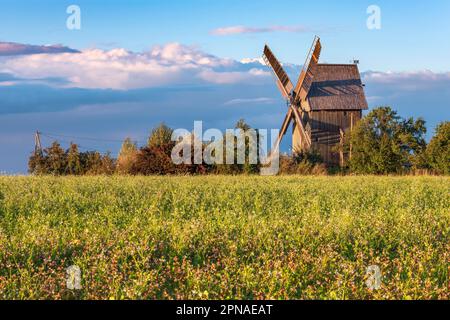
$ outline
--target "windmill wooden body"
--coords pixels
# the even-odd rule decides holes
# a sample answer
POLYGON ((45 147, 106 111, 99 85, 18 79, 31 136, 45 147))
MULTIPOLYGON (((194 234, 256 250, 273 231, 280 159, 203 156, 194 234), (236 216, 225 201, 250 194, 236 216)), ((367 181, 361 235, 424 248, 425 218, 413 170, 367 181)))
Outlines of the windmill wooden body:
POLYGON ((335 147, 343 143, 345 133, 351 131, 353 126, 361 119, 362 111, 368 108, 357 64, 318 64, 322 47, 319 38, 316 37, 302 69, 295 88, 285 71, 268 46, 264 48, 263 58, 275 75, 277 84, 283 96, 288 102, 288 111, 281 127, 279 136, 273 150, 277 150, 282 139, 293 120, 292 146, 293 152, 314 150, 321 155, 325 163, 332 165, 342 164, 345 156, 335 147))

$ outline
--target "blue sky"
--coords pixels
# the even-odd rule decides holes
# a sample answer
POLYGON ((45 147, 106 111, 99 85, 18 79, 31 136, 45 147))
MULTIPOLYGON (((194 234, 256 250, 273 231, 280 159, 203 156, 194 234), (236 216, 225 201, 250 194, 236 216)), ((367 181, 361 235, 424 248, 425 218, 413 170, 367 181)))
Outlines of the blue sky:
MULTIPOLYGON (((144 138, 152 126, 163 121, 175 127, 191 128, 193 120, 204 120, 209 125, 221 128, 230 127, 236 119, 244 117, 255 126, 269 128, 278 126, 284 115, 283 102, 265 68, 257 62, 241 63, 242 59, 259 58, 264 43, 269 43, 278 58, 285 63, 291 76, 295 78, 315 34, 320 35, 323 43, 321 62, 346 63, 358 58, 370 107, 389 103, 403 116, 424 117, 428 122, 430 136, 437 122, 450 119, 449 107, 450 70, 448 60, 450 53, 450 2, 446 0, 427 1, 239 1, 235 0, 219 1, 182 0, 164 1, 124 1, 76 0, 2 1, 0 13, 0 42, 33 45, 33 50, 40 50, 40 46, 58 44, 81 53, 62 53, 31 54, 29 45, 26 54, 6 53, 0 59, 0 149, 10 151, 0 157, 0 171, 25 172, 27 157, 33 146, 32 134, 36 130, 79 136, 93 136, 105 139, 121 139, 128 135, 140 140, 144 138), (76 3, 81 9, 81 30, 70 31, 66 27, 66 7, 76 3), (370 30, 366 27, 367 7, 374 4, 381 8, 381 30, 370 30), (217 32, 230 29, 242 32, 217 32)), ((117 153, 120 142, 100 146, 117 153)), ((85 141, 86 147, 99 146, 85 141)))

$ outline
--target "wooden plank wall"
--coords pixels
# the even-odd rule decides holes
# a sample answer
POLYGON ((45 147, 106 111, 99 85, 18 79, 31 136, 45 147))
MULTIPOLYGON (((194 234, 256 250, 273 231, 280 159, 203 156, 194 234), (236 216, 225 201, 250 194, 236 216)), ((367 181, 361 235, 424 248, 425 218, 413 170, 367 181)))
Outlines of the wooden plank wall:
POLYGON ((340 128, 345 132, 350 130, 353 114, 353 127, 361 118, 362 114, 361 110, 335 110, 333 111, 314 111, 310 113, 310 117, 312 148, 320 153, 326 163, 332 165, 339 165, 340 161, 339 152, 332 150, 340 143, 340 128))

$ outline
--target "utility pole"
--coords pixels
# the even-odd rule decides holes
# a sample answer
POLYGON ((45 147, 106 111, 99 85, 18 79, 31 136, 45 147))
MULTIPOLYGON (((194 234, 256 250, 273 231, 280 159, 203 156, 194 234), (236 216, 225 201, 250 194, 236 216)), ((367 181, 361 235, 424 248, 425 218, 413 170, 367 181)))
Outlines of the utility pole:
POLYGON ((35 136, 35 154, 42 154, 42 148, 41 141, 40 137, 41 133, 42 132, 36 131, 35 136))

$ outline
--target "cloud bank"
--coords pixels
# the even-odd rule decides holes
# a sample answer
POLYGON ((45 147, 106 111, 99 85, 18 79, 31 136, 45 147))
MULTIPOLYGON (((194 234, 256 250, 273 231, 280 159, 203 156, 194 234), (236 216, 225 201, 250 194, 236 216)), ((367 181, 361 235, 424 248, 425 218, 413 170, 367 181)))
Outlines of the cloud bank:
POLYGON ((441 89, 448 92, 450 87, 450 72, 435 73, 429 70, 425 70, 421 71, 395 72, 376 72, 370 71, 363 73, 363 81, 374 85, 383 86, 388 90, 390 86, 396 91, 421 91, 441 89))
POLYGON ((171 43, 164 46, 155 46, 148 52, 137 53, 128 51, 122 48, 113 49, 108 51, 97 49, 90 49, 75 53, 71 52, 66 52, 58 54, 41 54, 14 56, 7 57, 0 59, 0 73, 7 74, 23 80, 57 78, 66 80, 63 86, 80 88, 125 90, 173 85, 214 84, 228 84, 258 81, 271 75, 260 65, 245 64, 229 59, 220 58, 206 53, 194 47, 182 45, 178 43, 171 43))
POLYGON ((28 55, 35 54, 45 54, 68 53, 78 53, 79 51, 71 48, 60 45, 33 45, 23 44, 11 42, 0 42, 0 56, 28 55))
POLYGON ((283 26, 277 25, 279 26, 259 27, 250 27, 239 25, 237 26, 222 27, 210 31, 210 34, 218 36, 224 36, 242 34, 250 34, 267 33, 278 32, 299 33, 310 32, 311 30, 304 26, 283 26))

